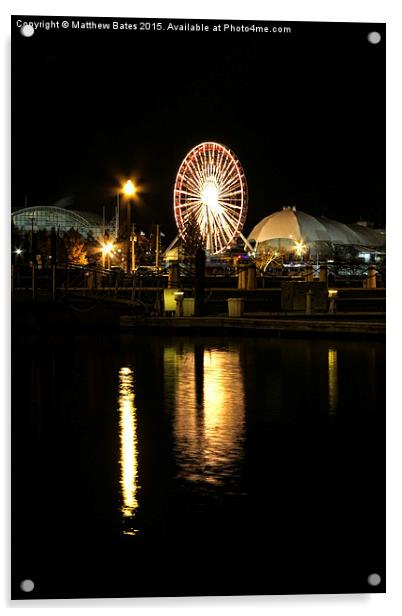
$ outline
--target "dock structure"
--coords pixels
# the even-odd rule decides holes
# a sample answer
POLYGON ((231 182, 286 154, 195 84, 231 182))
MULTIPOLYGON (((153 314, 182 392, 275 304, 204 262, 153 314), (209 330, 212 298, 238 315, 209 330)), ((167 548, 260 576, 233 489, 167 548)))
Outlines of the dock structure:
POLYGON ((222 316, 190 317, 139 317, 124 315, 120 317, 120 330, 125 331, 148 331, 153 332, 183 334, 191 332, 198 333, 241 333, 249 335, 286 336, 336 336, 381 337, 385 336, 385 323, 381 315, 371 315, 369 319, 366 313, 355 315, 345 315, 341 318, 325 314, 317 315, 313 318, 303 317, 292 315, 245 315, 239 318, 222 316))

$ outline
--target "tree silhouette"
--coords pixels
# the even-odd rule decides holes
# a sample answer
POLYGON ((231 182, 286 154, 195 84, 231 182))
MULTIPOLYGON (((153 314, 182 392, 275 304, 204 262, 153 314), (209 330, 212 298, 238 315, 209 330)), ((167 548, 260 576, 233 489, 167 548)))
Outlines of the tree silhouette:
POLYGON ((64 236, 64 243, 67 255, 68 261, 74 264, 81 265, 87 265, 88 261, 87 256, 87 249, 86 242, 84 238, 78 231, 74 229, 70 229, 64 236))
POLYGON ((184 255, 191 257, 195 256, 198 250, 205 250, 205 240, 200 231, 196 218, 193 213, 189 218, 188 222, 186 226, 183 238, 182 237, 183 251, 184 255))

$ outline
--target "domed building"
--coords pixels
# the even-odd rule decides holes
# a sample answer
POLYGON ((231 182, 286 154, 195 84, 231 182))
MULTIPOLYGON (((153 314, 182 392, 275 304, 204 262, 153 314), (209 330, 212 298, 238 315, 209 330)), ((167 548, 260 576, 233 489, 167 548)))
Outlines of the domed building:
POLYGON ((359 251, 376 252, 383 252, 385 248, 385 232, 381 230, 375 230, 361 224, 346 224, 323 217, 314 217, 298 210, 294 207, 284 207, 283 209, 264 218, 255 226, 247 238, 249 242, 255 242, 255 250, 257 254, 263 252, 274 249, 283 252, 309 252, 315 256, 327 256, 338 246, 354 248, 359 251))

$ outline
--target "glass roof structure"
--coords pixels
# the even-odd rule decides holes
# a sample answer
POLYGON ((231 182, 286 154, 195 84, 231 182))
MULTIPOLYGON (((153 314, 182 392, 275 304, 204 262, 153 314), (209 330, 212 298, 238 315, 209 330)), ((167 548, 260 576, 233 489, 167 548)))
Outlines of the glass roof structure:
MULTIPOLYGON (((32 206, 12 212, 12 219, 15 226, 22 232, 28 232, 40 230, 46 230, 50 231, 53 226, 61 235, 71 229, 75 229, 85 237, 91 235, 96 238, 103 235, 103 223, 101 217, 91 212, 86 212, 70 210, 56 206, 32 206)), ((109 229, 111 223, 106 223, 105 230, 109 229)))

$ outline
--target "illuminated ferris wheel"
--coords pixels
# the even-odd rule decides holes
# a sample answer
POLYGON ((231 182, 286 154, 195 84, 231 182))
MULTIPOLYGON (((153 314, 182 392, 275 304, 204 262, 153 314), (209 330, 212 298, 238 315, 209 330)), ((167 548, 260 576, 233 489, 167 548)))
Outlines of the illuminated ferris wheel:
POLYGON ((189 228, 196 226, 204 241, 206 250, 211 254, 218 254, 223 252, 241 233, 247 213, 247 184, 243 169, 239 161, 232 151, 220 144, 213 142, 206 142, 198 145, 191 150, 184 159, 177 174, 174 190, 174 209, 176 222, 180 237, 185 238, 189 228))

